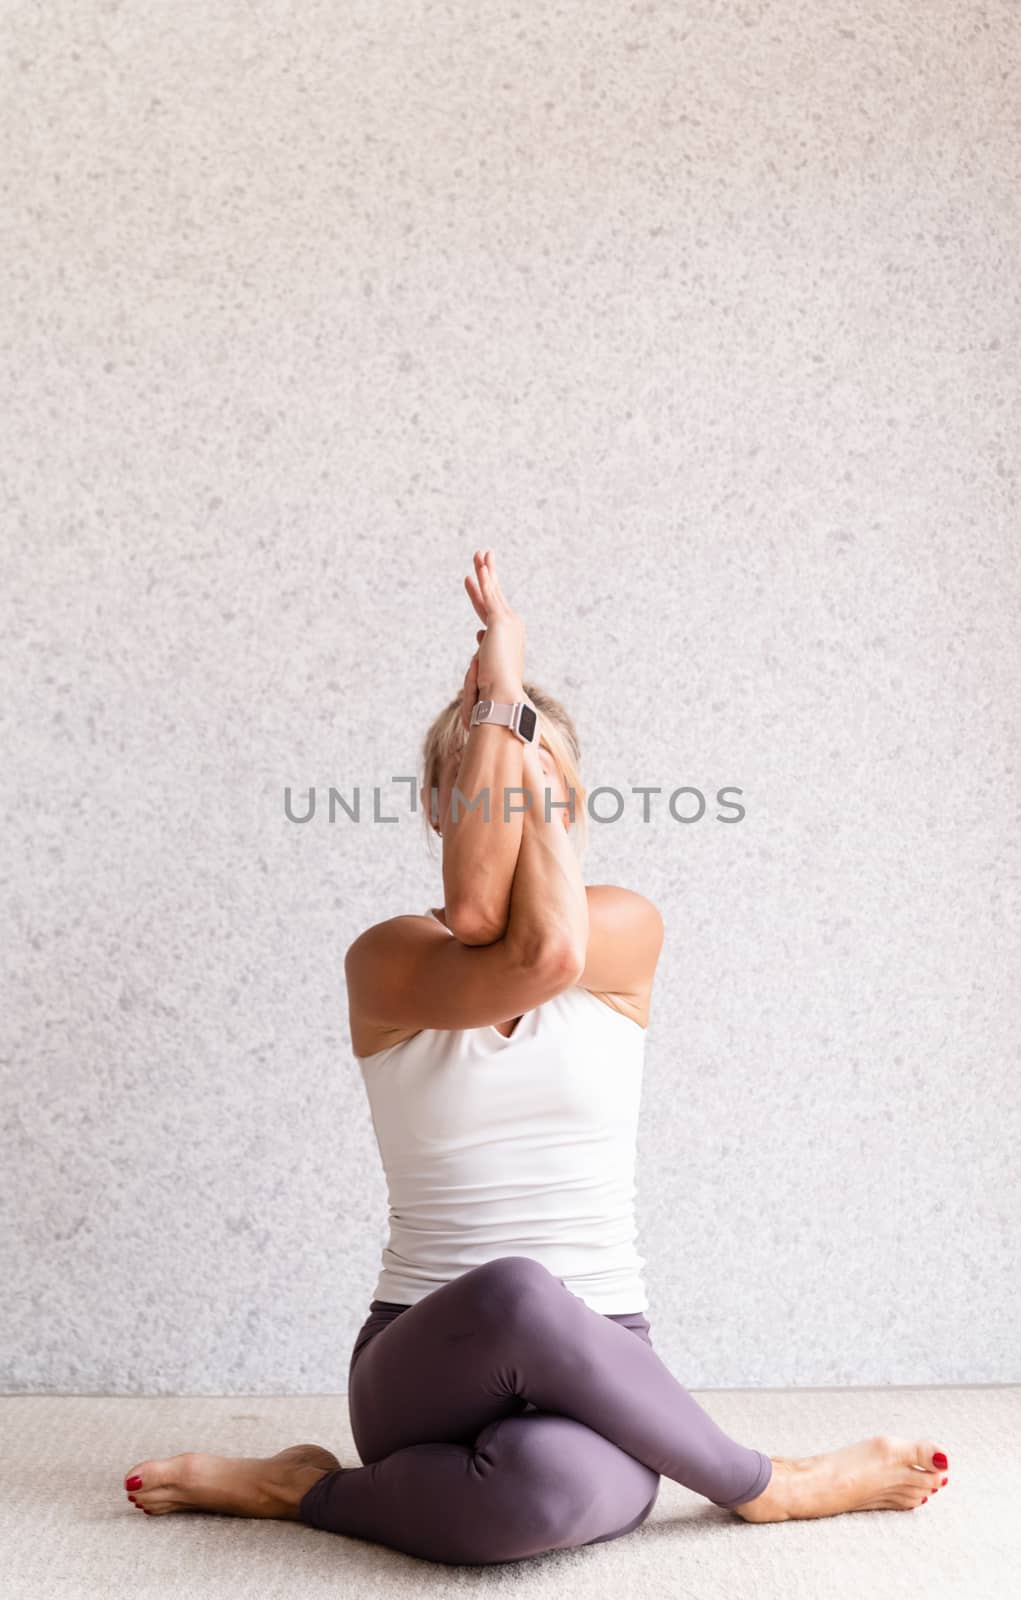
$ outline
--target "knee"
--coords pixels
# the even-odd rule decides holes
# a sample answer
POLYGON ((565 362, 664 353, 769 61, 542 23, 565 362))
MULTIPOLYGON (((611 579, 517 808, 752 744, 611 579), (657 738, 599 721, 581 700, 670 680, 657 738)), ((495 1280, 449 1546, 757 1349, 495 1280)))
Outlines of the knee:
POLYGON ((514 1519, 505 1529, 520 1554, 534 1554, 609 1541, 637 1528, 650 1515, 659 1493, 660 1476, 631 1457, 621 1461, 617 1452, 608 1448, 606 1442, 569 1418, 548 1412, 528 1419, 507 1418, 495 1426, 489 1448, 507 1484, 513 1486, 514 1519))
POLYGON ((491 1355, 501 1353, 509 1362, 524 1358, 525 1351, 554 1343, 583 1380, 591 1377, 592 1357, 586 1340, 577 1338, 571 1328, 568 1290, 544 1266, 530 1257, 508 1256, 495 1259, 463 1274, 459 1281, 460 1305, 465 1317, 489 1346, 491 1355))
POLYGON ((650 1470, 635 1475, 635 1482, 615 1482, 612 1471, 603 1477, 575 1464, 573 1471, 565 1471, 551 1487, 548 1482, 543 1498, 533 1506, 533 1533, 540 1539, 542 1550, 569 1549, 613 1540, 635 1530, 649 1517, 658 1498, 660 1478, 650 1470))
POLYGON ((526 1256, 507 1256, 495 1259, 465 1273, 462 1279, 463 1287, 472 1291, 480 1308, 493 1314, 503 1327, 522 1313, 532 1318, 538 1309, 550 1299, 552 1293, 561 1291, 563 1285, 540 1262, 526 1256))
POLYGON ((545 1414, 501 1419, 486 1427, 475 1442, 474 1463, 481 1476, 491 1478, 500 1512, 486 1532, 491 1559, 518 1559, 581 1542, 577 1534, 592 1499, 593 1487, 567 1440, 567 1451, 558 1426, 568 1419, 545 1414))

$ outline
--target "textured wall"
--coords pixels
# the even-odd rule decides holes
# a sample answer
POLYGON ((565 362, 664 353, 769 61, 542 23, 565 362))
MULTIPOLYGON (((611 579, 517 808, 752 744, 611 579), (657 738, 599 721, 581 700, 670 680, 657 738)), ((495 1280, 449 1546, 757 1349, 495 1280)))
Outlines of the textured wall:
POLYGON ((423 726, 461 680, 477 624, 461 584, 474 543, 492 544, 528 630, 527 673, 567 701, 585 744, 586 778, 630 793, 621 821, 593 829, 586 879, 624 882, 657 900, 668 927, 648 1041, 637 1204, 657 1351, 691 1387, 1018 1382, 1018 1371, 1018 503, 1021 22, 1010 4, 675 4, 293 6, 169 3, 4 8, 3 655, 5 922, 2 1385, 7 1391, 257 1393, 341 1390, 385 1239, 386 1191, 347 1031, 342 952, 363 925, 440 896, 439 867, 392 776, 415 772, 423 726), (282 792, 332 784, 380 791, 391 824, 286 820, 282 792), (710 797, 701 822, 673 822, 664 795, 684 783, 710 797), (726 783, 744 790, 745 820, 720 824, 711 797, 726 783), (634 784, 663 785, 643 823, 634 784))

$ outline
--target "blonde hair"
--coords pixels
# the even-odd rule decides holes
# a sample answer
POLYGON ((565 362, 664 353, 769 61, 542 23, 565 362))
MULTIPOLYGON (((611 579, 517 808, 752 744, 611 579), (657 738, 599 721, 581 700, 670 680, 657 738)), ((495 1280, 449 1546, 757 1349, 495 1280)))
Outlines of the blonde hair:
MULTIPOLYGON (((573 720, 557 699, 533 683, 524 680, 522 685, 527 700, 534 706, 539 718, 539 744, 550 753, 564 783, 569 804, 573 795, 574 813, 568 835, 580 859, 588 843, 588 821, 585 803, 587 793, 580 779, 580 746, 573 720)), ((427 799, 423 815, 431 852, 435 850, 436 835, 433 826, 434 788, 438 791, 440 770, 449 756, 460 755, 468 737, 462 721, 462 695, 458 692, 429 725, 422 747, 423 784, 427 799)), ((560 813, 551 809, 551 815, 556 818, 560 813)), ((491 806, 496 797, 490 796, 491 806)))

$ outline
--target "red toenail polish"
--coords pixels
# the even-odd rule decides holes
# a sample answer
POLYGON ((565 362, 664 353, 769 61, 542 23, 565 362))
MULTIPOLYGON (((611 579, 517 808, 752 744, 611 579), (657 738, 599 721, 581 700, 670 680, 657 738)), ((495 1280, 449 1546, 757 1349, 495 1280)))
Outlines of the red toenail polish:
POLYGON ((942 1485, 945 1486, 948 1482, 948 1478, 944 1477, 942 1480, 942 1485))
POLYGON ((926 1503, 928 1499, 928 1497, 924 1497, 922 1502, 920 1503, 926 1503))
POLYGON ((948 1467, 948 1461, 945 1455, 941 1452, 937 1452, 932 1458, 933 1464, 936 1468, 943 1470, 948 1467))
POLYGON ((136 1475, 126 1480, 126 1488, 129 1490, 142 1488, 142 1481, 141 1477, 136 1475))

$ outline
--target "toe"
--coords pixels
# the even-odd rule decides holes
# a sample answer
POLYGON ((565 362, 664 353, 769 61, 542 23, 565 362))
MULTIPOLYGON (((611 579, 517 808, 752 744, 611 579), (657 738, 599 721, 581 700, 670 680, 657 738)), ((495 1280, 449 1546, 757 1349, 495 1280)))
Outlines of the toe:
POLYGON ((937 1442, 927 1439, 914 1442, 908 1458, 912 1468, 910 1476, 917 1481, 918 1491, 917 1504, 922 1504, 929 1498, 936 1494, 941 1486, 941 1481, 945 1474, 945 1468, 934 1466, 934 1457, 944 1460, 937 1442))
POLYGON ((149 1459, 136 1464, 126 1475, 124 1481, 125 1492, 140 1509, 154 1512, 166 1507, 172 1496, 170 1492, 178 1480, 174 1460, 149 1459))
POLYGON ((930 1478, 934 1486, 939 1486, 942 1478, 947 1473, 947 1456, 936 1441, 924 1439, 915 1442, 910 1459, 914 1465, 923 1469, 930 1478))
POLYGON ((163 1486, 167 1483, 167 1469, 169 1464, 166 1460, 156 1459, 147 1459, 135 1465, 125 1474, 124 1487, 130 1493, 142 1492, 163 1486))

